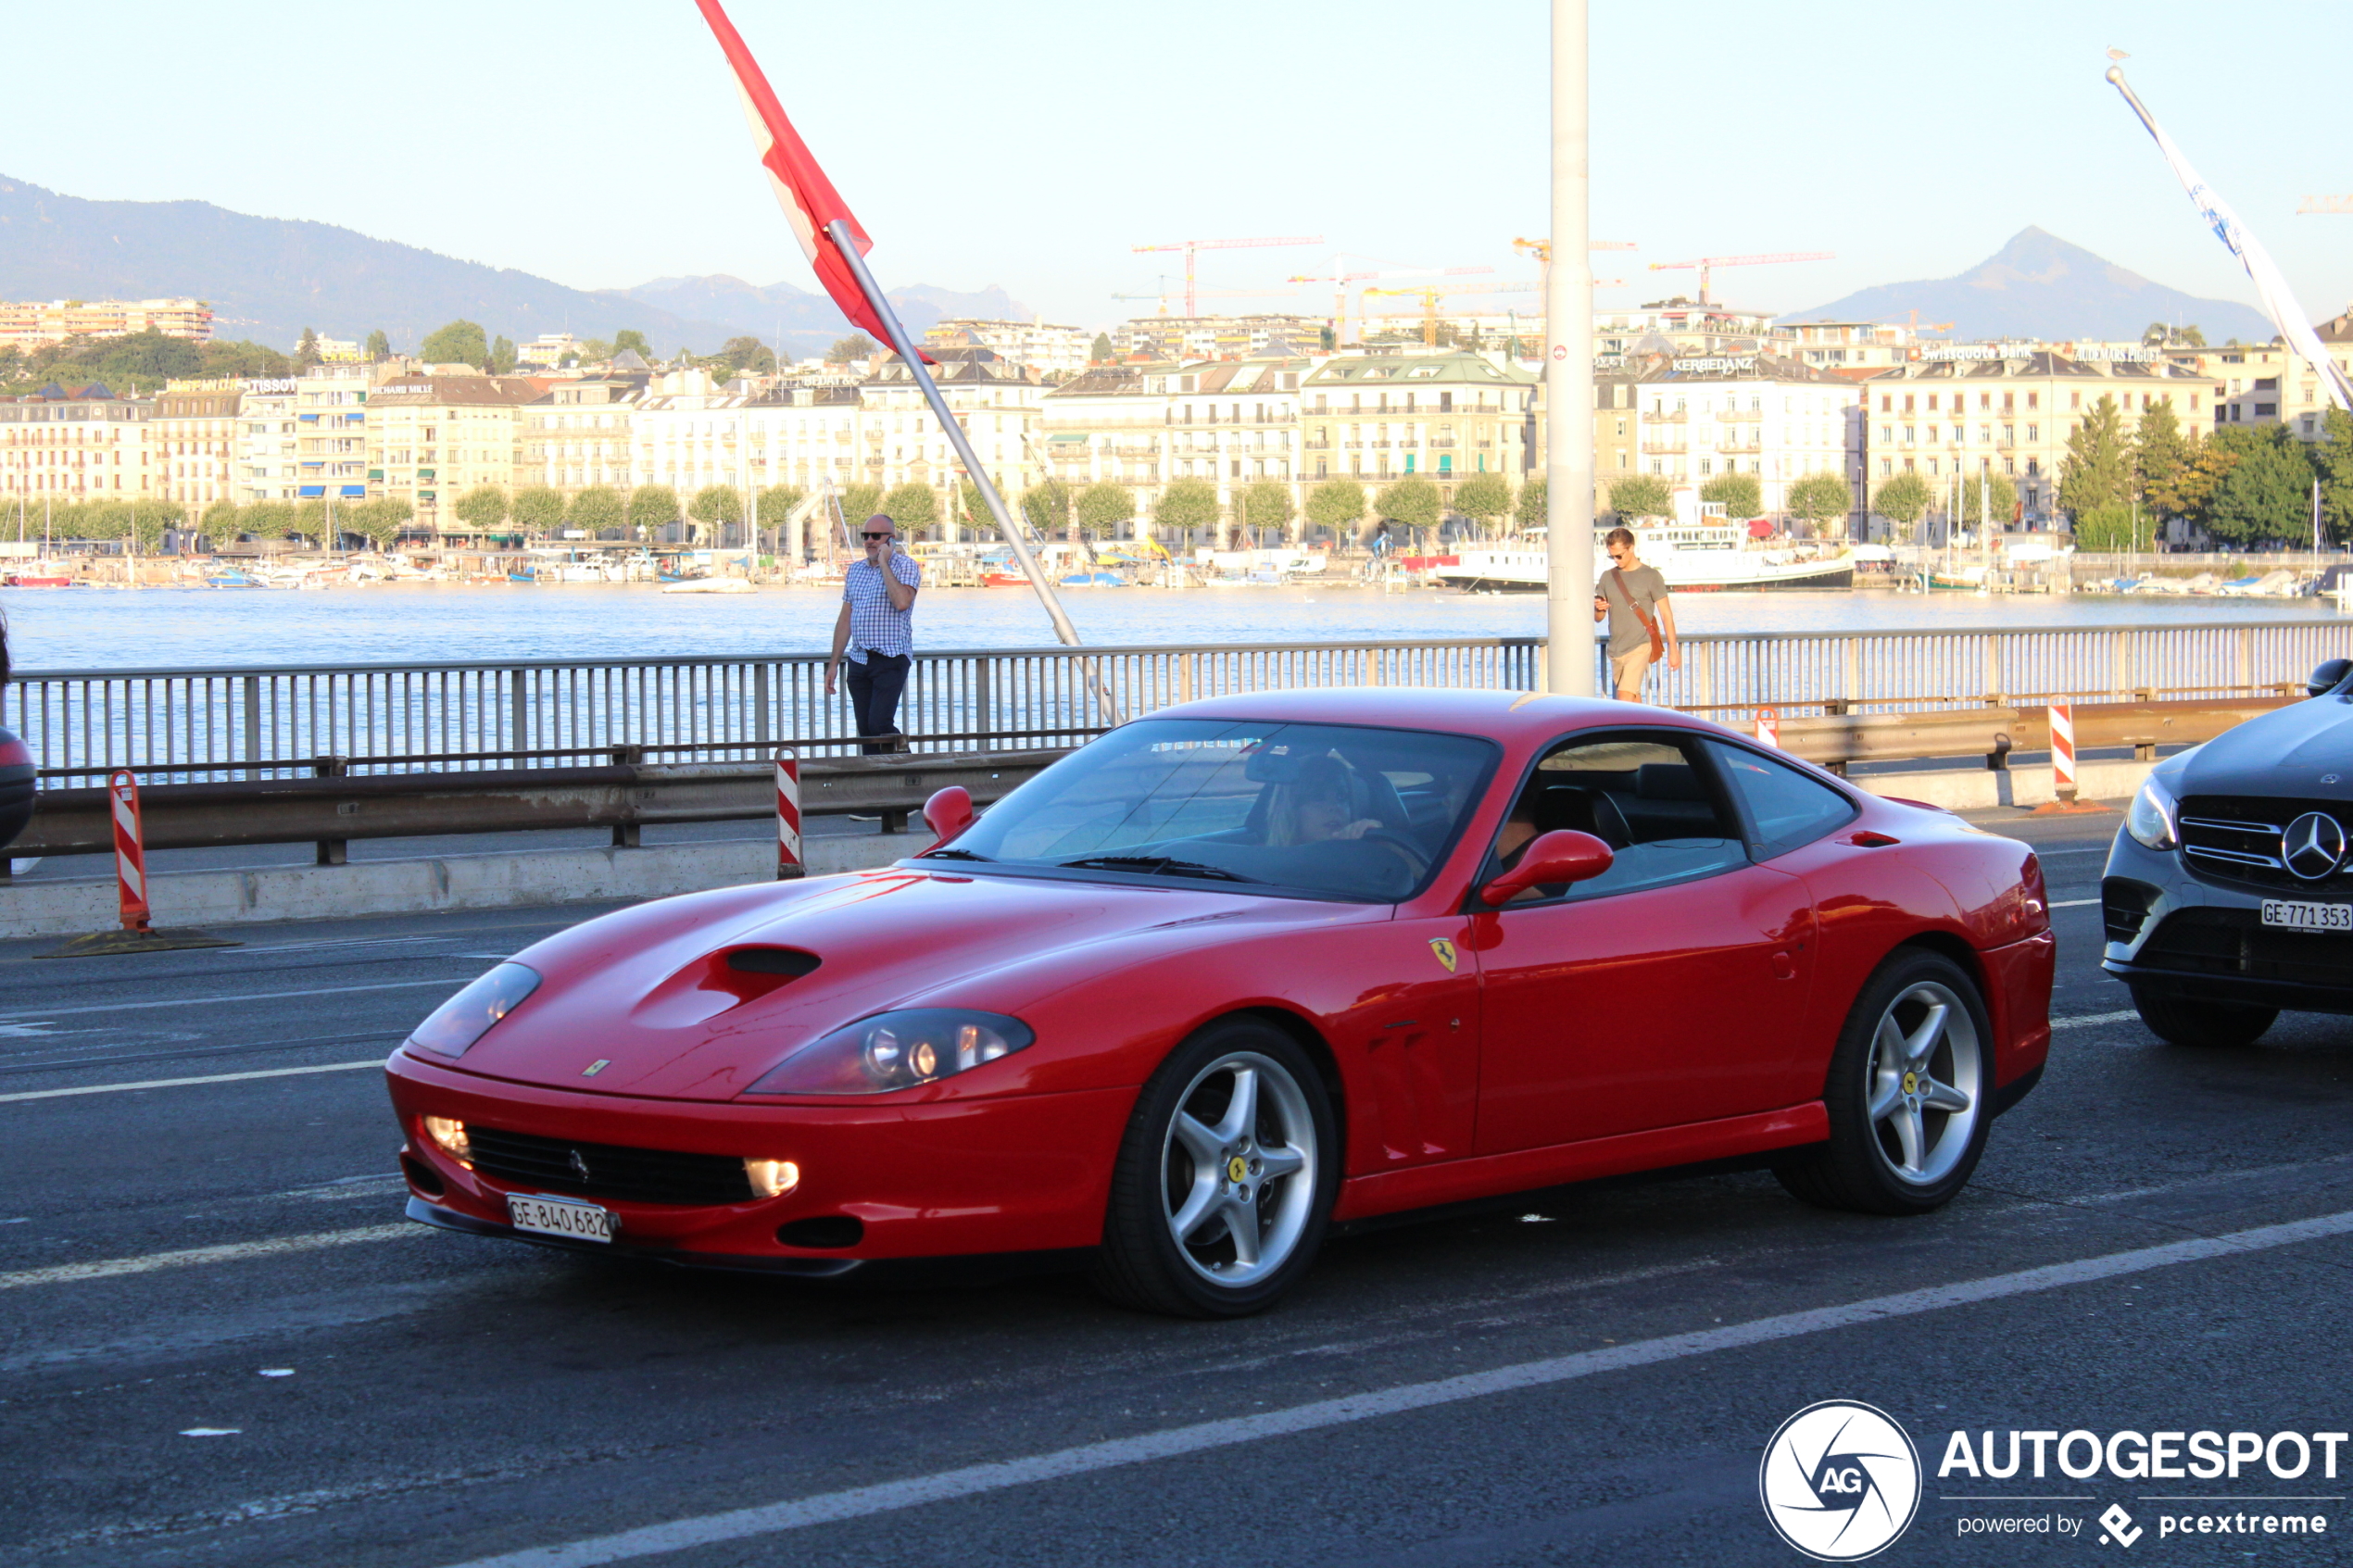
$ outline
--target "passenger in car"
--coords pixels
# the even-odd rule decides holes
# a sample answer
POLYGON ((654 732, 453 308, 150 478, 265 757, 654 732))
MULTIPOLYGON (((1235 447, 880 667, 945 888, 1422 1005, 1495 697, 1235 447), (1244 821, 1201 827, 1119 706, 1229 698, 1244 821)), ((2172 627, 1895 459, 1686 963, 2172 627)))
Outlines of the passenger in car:
POLYGON ((1265 842, 1271 847, 1290 847, 1342 839, 1356 839, 1385 825, 1377 818, 1356 815, 1352 776, 1353 770, 1340 758, 1329 754, 1307 760, 1296 780, 1272 785, 1265 842))

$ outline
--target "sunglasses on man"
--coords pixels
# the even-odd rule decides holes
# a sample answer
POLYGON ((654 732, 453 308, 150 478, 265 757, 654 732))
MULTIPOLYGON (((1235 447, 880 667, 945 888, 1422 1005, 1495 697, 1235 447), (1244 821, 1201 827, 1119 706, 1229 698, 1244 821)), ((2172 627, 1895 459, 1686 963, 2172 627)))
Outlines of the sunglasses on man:
POLYGON ((869 541, 885 541, 891 538, 892 534, 886 533, 879 533, 868 532, 862 534, 862 539, 869 541))

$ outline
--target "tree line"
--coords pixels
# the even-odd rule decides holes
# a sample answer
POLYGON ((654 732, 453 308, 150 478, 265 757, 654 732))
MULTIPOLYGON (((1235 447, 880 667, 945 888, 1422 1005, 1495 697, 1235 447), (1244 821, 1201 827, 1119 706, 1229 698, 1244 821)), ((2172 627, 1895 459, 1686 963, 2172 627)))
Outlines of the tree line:
MULTIPOLYGON (((2338 543, 2353 536, 2353 418, 2334 408, 2326 412, 2322 442, 2300 441, 2284 422, 2222 425, 2208 433, 2184 429, 2171 404, 2158 403, 2132 420, 2111 396, 2104 395, 2070 432, 2058 476, 2057 505, 2071 520, 2079 549, 2119 552, 2148 546, 2169 518, 2181 518, 2214 540, 2239 545, 2310 542, 2312 486, 2319 484, 2323 536, 2338 543)), ((1907 533, 1938 501, 1934 486, 1908 472, 1881 483, 1872 506, 1907 533)), ((1964 476, 1962 522, 2007 521, 2018 508, 2015 486, 2007 477, 1988 474, 1981 505, 1979 475, 1964 476)))

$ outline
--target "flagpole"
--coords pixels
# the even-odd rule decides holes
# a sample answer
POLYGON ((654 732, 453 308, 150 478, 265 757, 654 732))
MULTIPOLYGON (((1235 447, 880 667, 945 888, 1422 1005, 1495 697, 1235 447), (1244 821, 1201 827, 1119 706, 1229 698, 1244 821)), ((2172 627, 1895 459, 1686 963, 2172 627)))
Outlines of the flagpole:
POLYGON ((861 255, 854 232, 847 221, 836 219, 826 230, 901 359, 908 367, 950 442, 979 492, 1051 619, 1058 639, 1065 646, 1080 646, 1080 639, 971 445, 963 426, 954 419, 937 384, 861 255))

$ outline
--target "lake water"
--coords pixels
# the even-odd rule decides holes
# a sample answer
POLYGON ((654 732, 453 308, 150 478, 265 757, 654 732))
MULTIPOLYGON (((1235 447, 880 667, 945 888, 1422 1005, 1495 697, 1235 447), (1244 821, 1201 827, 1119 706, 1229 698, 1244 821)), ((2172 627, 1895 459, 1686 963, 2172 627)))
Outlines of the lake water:
MULTIPOLYGON (((476 659, 634 658, 822 650, 829 646, 839 590, 767 588, 749 596, 663 596, 651 584, 568 586, 385 584, 308 591, 0 589, 19 670, 415 662, 476 659)), ((1084 640, 1100 646, 1541 636, 1545 613, 1541 596, 1319 588, 1240 590, 1066 589, 1061 597, 1084 640)), ((2334 617, 2329 601, 1858 593, 1687 594, 1673 602, 1683 633, 2241 623, 2334 617)), ((915 612, 918 646, 931 649, 1048 646, 1055 640, 1042 609, 1026 589, 928 589, 915 612)))

